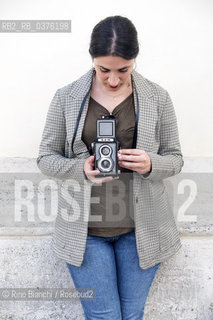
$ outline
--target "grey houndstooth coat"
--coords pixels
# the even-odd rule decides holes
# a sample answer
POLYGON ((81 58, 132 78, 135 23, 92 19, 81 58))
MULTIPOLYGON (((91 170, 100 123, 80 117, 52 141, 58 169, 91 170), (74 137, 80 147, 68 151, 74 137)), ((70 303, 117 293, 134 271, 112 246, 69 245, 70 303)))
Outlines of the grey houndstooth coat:
MULTIPOLYGON (((178 174, 183 166, 183 160, 179 140, 176 116, 171 99, 167 91, 158 85, 148 80, 134 70, 132 76, 134 100, 136 109, 136 100, 138 95, 139 109, 138 131, 136 148, 145 150, 152 160, 152 172, 144 175, 134 172, 133 175, 134 215, 137 249, 140 267, 146 269, 169 258, 177 252, 181 247, 180 239, 173 214, 167 195, 163 179, 178 174)), ((90 95, 87 96, 74 143, 72 152, 71 145, 75 126, 81 104, 89 90, 92 82, 93 69, 90 69, 86 74, 70 84, 56 91, 49 108, 37 158, 37 165, 43 174, 57 178, 61 183, 58 202, 58 211, 55 223, 55 230, 53 236, 53 250, 58 257, 75 266, 81 266, 83 260, 86 245, 92 182, 86 178, 83 168, 85 161, 90 155, 85 144, 81 139, 82 132, 90 95)))

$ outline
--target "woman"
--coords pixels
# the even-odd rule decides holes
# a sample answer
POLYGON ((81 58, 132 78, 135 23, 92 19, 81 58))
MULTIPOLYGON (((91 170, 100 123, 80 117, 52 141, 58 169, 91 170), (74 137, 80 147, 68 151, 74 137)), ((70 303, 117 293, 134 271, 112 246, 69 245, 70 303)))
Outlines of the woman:
POLYGON ((79 79, 57 91, 51 103, 48 113, 37 160, 38 166, 45 175, 56 177, 62 182, 59 195, 58 210, 53 238, 53 248, 58 257, 65 260, 76 288, 95 288, 95 300, 81 300, 86 319, 125 319, 138 320, 143 318, 144 307, 150 287, 161 262, 171 257, 180 249, 181 243, 171 208, 167 196, 163 180, 180 172, 183 164, 174 109, 168 92, 156 84, 146 79, 133 69, 139 50, 136 29, 129 19, 119 16, 113 16, 100 21, 93 29, 89 51, 95 66, 79 79), (119 177, 95 177, 101 172, 94 169, 94 156, 91 150, 91 143, 96 137, 96 118, 113 115, 117 119, 116 136, 120 142, 118 154, 119 177), (117 194, 113 193, 113 186, 117 186, 117 194))

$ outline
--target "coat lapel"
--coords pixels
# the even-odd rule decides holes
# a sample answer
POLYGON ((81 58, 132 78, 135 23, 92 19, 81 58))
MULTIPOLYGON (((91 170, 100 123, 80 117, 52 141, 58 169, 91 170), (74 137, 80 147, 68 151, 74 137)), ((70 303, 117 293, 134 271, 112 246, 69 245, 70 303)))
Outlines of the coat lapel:
POLYGON ((137 142, 136 147, 137 149, 141 149, 147 152, 151 150, 155 136, 155 132, 156 116, 154 115, 153 104, 152 100, 148 99, 148 98, 143 96, 140 94, 138 94, 139 106, 139 116, 138 125, 137 142))
MULTIPOLYGON (((86 144, 83 142, 81 138, 84 125, 84 123, 86 116, 88 108, 89 102, 90 95, 89 97, 89 94, 86 100, 84 105, 83 112, 82 112, 76 137, 74 144, 74 148, 75 153, 83 153, 88 151, 86 144)), ((83 101, 78 100, 77 102, 79 105, 80 106, 82 102, 83 101)))
MULTIPOLYGON (((78 116, 81 106, 81 105, 91 86, 93 78, 93 69, 90 69, 89 71, 78 80, 73 84, 75 85, 71 89, 70 95, 72 100, 71 104, 72 104, 70 110, 74 110, 73 111, 72 117, 75 125, 77 122, 78 116)), ((89 103, 90 95, 88 95, 84 105, 79 124, 73 147, 74 153, 77 154, 88 152, 88 150, 86 144, 82 141, 81 137, 83 129, 84 123, 88 108, 89 103)), ((73 134, 74 132, 74 127, 73 129, 73 134)))
POLYGON ((137 112, 137 101, 138 99, 139 109, 138 130, 137 137, 137 141, 136 148, 141 149, 146 151, 150 151, 152 147, 155 136, 155 127, 156 123, 157 111, 155 114, 155 109, 153 103, 154 103, 152 98, 153 94, 151 87, 145 78, 137 72, 133 70, 132 75, 133 84, 134 92, 134 98, 135 112, 137 112))
MULTIPOLYGON (((153 94, 151 87, 148 83, 148 81, 137 72, 133 71, 132 73, 133 91, 134 98, 135 112, 137 112, 137 100, 139 104, 139 111, 138 128, 137 141, 136 148, 141 149, 146 151, 150 151, 155 137, 155 128, 157 120, 157 109, 152 98, 153 94)), ((72 97, 72 106, 71 110, 73 110, 72 117, 74 117, 75 123, 76 123, 79 111, 83 100, 85 96, 90 89, 92 83, 93 75, 93 69, 91 69, 77 81, 72 89, 70 94, 72 97)), ((82 133, 85 119, 87 112, 90 98, 90 94, 88 94, 81 116, 75 140, 74 145, 74 151, 76 154, 83 153, 88 151, 87 147, 81 138, 82 133)))

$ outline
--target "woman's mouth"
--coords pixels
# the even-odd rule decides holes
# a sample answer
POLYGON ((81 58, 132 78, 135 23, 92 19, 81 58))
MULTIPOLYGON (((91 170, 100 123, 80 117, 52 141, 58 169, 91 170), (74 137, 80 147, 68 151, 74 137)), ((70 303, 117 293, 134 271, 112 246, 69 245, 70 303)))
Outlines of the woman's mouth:
POLYGON ((110 88, 114 89, 118 87, 118 85, 114 86, 110 85, 109 84, 110 88))

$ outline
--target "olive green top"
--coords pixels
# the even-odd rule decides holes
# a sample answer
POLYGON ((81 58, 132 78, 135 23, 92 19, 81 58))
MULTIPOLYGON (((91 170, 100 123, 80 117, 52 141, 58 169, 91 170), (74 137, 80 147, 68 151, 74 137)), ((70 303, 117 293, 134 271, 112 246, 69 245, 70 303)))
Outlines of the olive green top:
MULTIPOLYGON (((132 231, 135 227, 134 221, 132 189, 133 173, 132 171, 124 168, 118 167, 121 172, 119 179, 102 183, 103 184, 94 184, 92 187, 91 194, 90 215, 88 225, 88 235, 107 236, 113 236, 118 235, 132 231)), ((126 99, 116 106, 111 114, 117 118, 116 131, 116 136, 120 143, 120 148, 132 148, 133 139, 135 124, 135 112, 133 94, 130 94, 126 99)), ((108 110, 91 97, 90 97, 87 114, 85 120, 84 127, 82 133, 82 139, 89 150, 91 143, 96 137, 96 119, 110 114, 108 110)))

